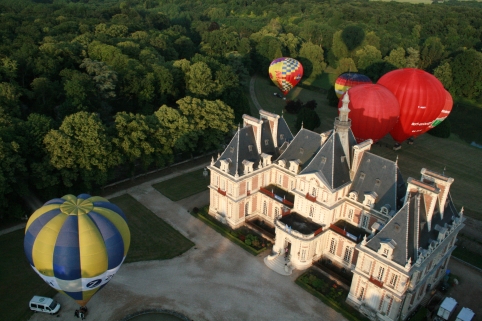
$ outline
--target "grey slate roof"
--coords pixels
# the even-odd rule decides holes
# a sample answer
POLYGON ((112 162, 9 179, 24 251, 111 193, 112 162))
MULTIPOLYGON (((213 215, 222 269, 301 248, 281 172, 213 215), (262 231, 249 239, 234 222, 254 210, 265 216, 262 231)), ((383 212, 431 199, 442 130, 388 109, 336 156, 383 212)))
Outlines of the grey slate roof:
POLYGON ((263 123, 261 127, 261 152, 264 153, 268 154, 273 155, 272 159, 274 159, 279 156, 274 144, 273 137, 271 130, 270 125, 268 120, 263 120, 263 123))
POLYGON ((393 261, 402 266, 406 264, 409 257, 413 263, 418 259, 418 248, 427 249, 433 240, 437 240, 439 231, 447 224, 451 225, 455 217, 459 216, 449 194, 445 206, 443 219, 439 209, 435 207, 432 219, 430 232, 427 220, 427 212, 425 206, 425 199, 426 195, 418 192, 412 192, 409 199, 395 216, 383 227, 381 231, 368 241, 367 247, 377 252, 381 243, 391 239, 397 244, 393 252, 393 261))
POLYGON ((400 172, 396 163, 367 151, 364 154, 358 168, 357 172, 354 177, 350 192, 355 191, 357 194, 358 202, 363 203, 366 192, 376 192, 378 196, 375 203, 374 208, 379 211, 381 207, 388 205, 389 209, 396 211, 399 207, 396 201, 405 195, 405 185, 401 176, 400 172))
POLYGON ((293 138, 293 135, 290 130, 288 125, 283 117, 278 118, 278 127, 276 141, 277 139, 277 145, 278 147, 282 146, 284 142, 291 142, 293 138))
POLYGON ((300 165, 302 169, 313 157, 316 153, 320 147, 321 143, 321 139, 320 135, 316 133, 306 129, 301 129, 293 139, 289 145, 285 150, 278 158, 277 160, 283 159, 287 161, 300 160, 300 165))
POLYGON ((325 142, 316 155, 304 169, 300 173, 300 175, 312 173, 318 174, 325 184, 333 190, 351 181, 350 180, 348 162, 346 158, 342 160, 345 154, 338 134, 334 132, 325 142))
POLYGON ((243 160, 247 160, 253 162, 253 168, 257 168, 261 157, 257 150, 256 143, 252 126, 249 125, 238 130, 229 144, 218 160, 215 162, 214 166, 221 168, 221 160, 226 159, 230 159, 229 169, 228 173, 234 176, 237 168, 238 175, 242 175, 244 171, 244 166, 242 163, 243 160), (250 152, 248 145, 253 146, 250 152))

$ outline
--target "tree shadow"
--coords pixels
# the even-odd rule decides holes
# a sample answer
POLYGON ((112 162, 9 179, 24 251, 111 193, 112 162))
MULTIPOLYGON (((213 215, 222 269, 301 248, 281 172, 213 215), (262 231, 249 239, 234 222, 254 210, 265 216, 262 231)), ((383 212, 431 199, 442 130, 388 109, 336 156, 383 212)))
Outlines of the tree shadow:
POLYGON ((341 36, 342 40, 345 44, 346 45, 348 50, 351 51, 362 44, 362 43, 365 38, 365 33, 363 29, 361 27, 357 26, 347 26, 342 32, 341 36))

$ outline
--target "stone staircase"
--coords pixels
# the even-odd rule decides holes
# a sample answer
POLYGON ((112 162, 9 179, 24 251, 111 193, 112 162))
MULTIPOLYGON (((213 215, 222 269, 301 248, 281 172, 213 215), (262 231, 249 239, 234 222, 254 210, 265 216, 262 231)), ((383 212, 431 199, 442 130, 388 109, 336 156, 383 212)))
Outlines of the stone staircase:
POLYGON ((285 261, 285 259, 284 255, 278 255, 274 254, 277 256, 271 255, 270 255, 264 258, 264 262, 266 266, 267 266, 271 269, 279 274, 287 276, 292 274, 292 272, 294 269, 289 262, 290 261, 285 261), (286 272, 285 268, 285 264, 287 264, 288 268, 286 272))

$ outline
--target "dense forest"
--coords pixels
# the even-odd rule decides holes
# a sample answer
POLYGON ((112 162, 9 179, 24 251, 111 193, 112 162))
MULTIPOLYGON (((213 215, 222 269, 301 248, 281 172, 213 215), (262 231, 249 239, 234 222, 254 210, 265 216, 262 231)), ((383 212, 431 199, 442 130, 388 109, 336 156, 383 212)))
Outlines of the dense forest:
POLYGON ((482 7, 479 3, 452 1, 427 5, 390 2, 293 0, 279 1, 256 0, 206 1, 174 0, 132 0, 128 1, 96 0, 2 0, 0 6, 0 219, 23 216, 30 211, 21 206, 21 197, 33 192, 44 199, 65 194, 94 191, 107 183, 155 167, 169 165, 179 155, 190 156, 219 148, 226 136, 249 110, 246 92, 250 75, 256 72, 266 74, 270 60, 286 55, 299 59, 305 68, 305 78, 315 79, 328 70, 335 75, 350 71, 361 71, 374 81, 390 70, 406 67, 417 67, 434 74, 454 96, 477 102, 482 101, 482 7))

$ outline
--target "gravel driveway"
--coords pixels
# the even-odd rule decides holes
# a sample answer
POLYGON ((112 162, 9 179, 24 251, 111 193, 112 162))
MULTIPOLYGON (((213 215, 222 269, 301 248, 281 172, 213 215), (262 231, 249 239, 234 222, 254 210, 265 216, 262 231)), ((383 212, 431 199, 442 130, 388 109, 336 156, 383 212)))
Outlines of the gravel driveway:
MULTIPOLYGON (((293 283, 300 272, 288 276, 282 276, 266 267, 263 262, 264 256, 255 257, 223 237, 197 219, 191 216, 186 210, 209 203, 209 195, 207 191, 176 203, 171 201, 152 188, 151 182, 127 190, 130 194, 195 243, 195 247, 182 255, 170 260, 141 262, 124 264, 110 283, 89 302, 87 320, 120 320, 127 315, 146 309, 159 308, 177 311, 194 320, 346 320, 345 318, 293 283)), ((78 320, 73 315, 78 305, 66 296, 59 294, 54 297, 63 305, 59 317, 55 320, 78 320)), ((37 313, 29 320, 52 320, 53 316, 37 313)))

